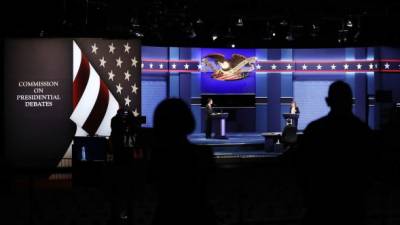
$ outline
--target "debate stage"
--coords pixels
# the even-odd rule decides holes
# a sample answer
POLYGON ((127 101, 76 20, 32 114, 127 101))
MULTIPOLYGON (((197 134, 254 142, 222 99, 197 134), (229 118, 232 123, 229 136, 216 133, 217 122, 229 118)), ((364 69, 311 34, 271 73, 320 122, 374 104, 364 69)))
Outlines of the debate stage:
POLYGON ((262 159, 268 159, 275 158, 281 155, 283 153, 280 151, 273 151, 265 146, 265 140, 264 136, 260 133, 227 133, 227 139, 206 139, 204 133, 197 133, 189 136, 189 140, 193 143, 200 145, 208 146, 212 148, 215 157, 217 161, 224 161, 229 160, 230 163, 235 162, 242 162, 250 160, 252 161, 262 159))

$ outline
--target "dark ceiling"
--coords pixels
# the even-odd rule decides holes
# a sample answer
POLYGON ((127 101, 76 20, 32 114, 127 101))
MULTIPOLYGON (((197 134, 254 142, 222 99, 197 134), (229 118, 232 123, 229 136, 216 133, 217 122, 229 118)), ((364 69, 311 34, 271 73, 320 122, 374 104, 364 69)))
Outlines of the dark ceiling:
POLYGON ((190 1, 178 0, 165 1, 157 0, 140 1, 102 0, 69 0, 59 1, 55 0, 49 2, 29 1, 25 3, 15 1, 6 8, 5 33, 7 37, 96 37, 119 38, 140 37, 144 45, 169 46, 195 46, 228 47, 235 43, 236 48, 259 47, 332 47, 349 46, 400 45, 400 2, 392 3, 375 1, 375 3, 330 1, 311 2, 299 1, 294 2, 280 1, 244 0, 240 1, 216 0, 194 0, 190 1), (241 18, 242 25, 238 22, 241 18))

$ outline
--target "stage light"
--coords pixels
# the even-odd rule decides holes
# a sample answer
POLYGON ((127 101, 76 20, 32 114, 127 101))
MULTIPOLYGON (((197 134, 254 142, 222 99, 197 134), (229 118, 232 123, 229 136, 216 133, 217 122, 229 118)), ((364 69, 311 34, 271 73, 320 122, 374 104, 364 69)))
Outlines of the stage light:
POLYGON ((351 20, 349 19, 346 24, 346 26, 350 28, 353 27, 353 24, 351 20))
POLYGON ((144 35, 140 28, 141 27, 139 23, 137 18, 131 17, 130 20, 130 25, 129 32, 130 34, 136 36, 134 37, 140 38, 144 37, 144 35))
POLYGON ((236 25, 237 26, 241 27, 245 24, 243 24, 243 19, 242 18, 238 18, 236 25))
POLYGON ((312 29, 315 30, 317 29, 317 26, 314 24, 312 24, 312 29))
POLYGON ((280 23, 281 26, 287 26, 288 24, 289 23, 285 20, 282 20, 280 23))
POLYGON ((140 38, 144 37, 144 34, 142 32, 138 31, 137 31, 134 33, 136 37, 140 38))
POLYGON ((311 31, 310 33, 311 37, 315 38, 316 37, 318 36, 319 30, 319 26, 317 24, 313 23, 311 26, 311 31))
POLYGON ((198 18, 196 21, 197 24, 203 24, 203 22, 201 18, 198 18))
POLYGON ((264 31, 262 39, 264 40, 268 40, 268 41, 270 40, 276 35, 273 28, 272 27, 269 21, 266 22, 266 27, 264 31))
POLYGON ((139 29, 129 29, 129 34, 134 36, 135 37, 140 38, 144 37, 144 33, 139 29))
POLYGON ((189 38, 195 38, 197 35, 194 29, 191 29, 190 31, 189 38))
POLYGON ((138 19, 133 17, 130 19, 130 21, 131 27, 134 28, 139 28, 140 26, 139 22, 138 24, 138 19))
POLYGON ((214 42, 217 38, 218 40, 218 35, 214 34, 213 36, 212 34, 212 39, 214 42))
POLYGON ((233 42, 231 45, 231 48, 235 48, 236 46, 233 42))
POLYGON ((293 35, 294 34, 290 33, 284 38, 288 41, 293 41, 294 39, 293 35))

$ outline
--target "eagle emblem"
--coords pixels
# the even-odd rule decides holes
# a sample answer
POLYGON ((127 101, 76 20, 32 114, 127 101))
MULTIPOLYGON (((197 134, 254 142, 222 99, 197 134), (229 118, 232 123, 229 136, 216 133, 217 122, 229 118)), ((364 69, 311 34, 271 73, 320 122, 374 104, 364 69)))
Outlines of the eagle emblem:
POLYGON ((217 80, 227 81, 238 80, 243 79, 247 77, 249 72, 253 71, 255 68, 256 57, 252 57, 246 58, 245 56, 238 54, 232 54, 232 58, 228 59, 227 60, 223 54, 216 53, 214 54, 210 54, 202 58, 202 64, 207 68, 211 69, 213 73, 212 73, 211 77, 217 80))

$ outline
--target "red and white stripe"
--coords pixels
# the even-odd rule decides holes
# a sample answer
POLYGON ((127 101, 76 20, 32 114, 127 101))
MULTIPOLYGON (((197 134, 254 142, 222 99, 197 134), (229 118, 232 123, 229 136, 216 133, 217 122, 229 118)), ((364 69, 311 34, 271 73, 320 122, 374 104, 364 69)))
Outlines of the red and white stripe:
MULTIPOLYGON (((91 65, 87 57, 82 52, 78 45, 73 41, 73 111, 70 118, 77 125, 75 136, 85 136, 90 135, 109 136, 111 132, 111 119, 117 112, 119 105, 117 101, 101 78, 91 65)), ((63 158, 72 158, 72 141, 63 158)))
POLYGON ((98 74, 90 64, 86 57, 74 42, 73 52, 74 56, 74 65, 73 72, 74 76, 73 87, 73 105, 74 109, 70 119, 76 123, 77 127, 82 128, 86 133, 90 135, 109 136, 111 132, 111 126, 110 128, 111 119, 116 113, 119 107, 119 104, 106 85, 101 79, 98 74))

